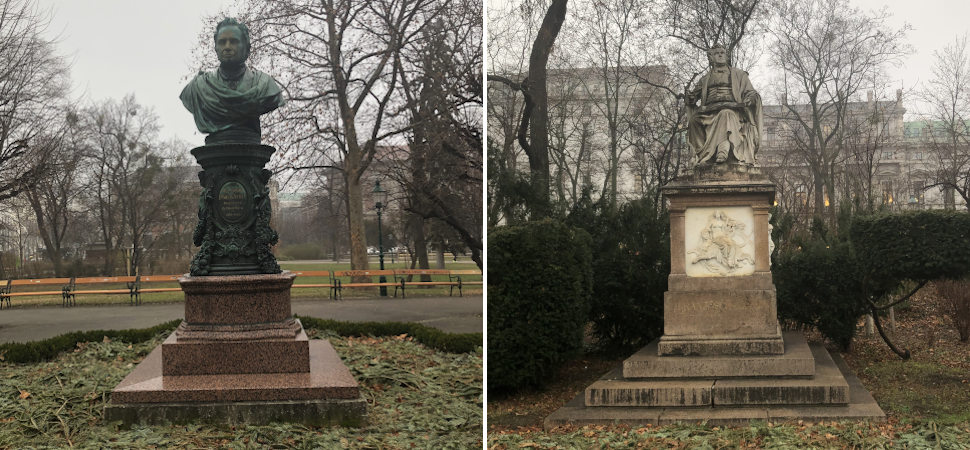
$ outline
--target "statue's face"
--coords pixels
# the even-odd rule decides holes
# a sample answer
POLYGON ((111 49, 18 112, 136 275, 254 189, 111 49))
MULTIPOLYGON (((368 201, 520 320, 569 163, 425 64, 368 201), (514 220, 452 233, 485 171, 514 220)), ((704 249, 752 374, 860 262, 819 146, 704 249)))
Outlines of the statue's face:
POLYGON ((709 54, 709 60, 712 65, 717 66, 722 66, 727 65, 727 54, 725 49, 721 48, 714 48, 709 54))
POLYGON ((226 26, 221 29, 216 38, 216 50, 219 61, 223 64, 240 64, 245 61, 246 55, 246 50, 245 45, 241 38, 241 32, 236 26, 226 26))

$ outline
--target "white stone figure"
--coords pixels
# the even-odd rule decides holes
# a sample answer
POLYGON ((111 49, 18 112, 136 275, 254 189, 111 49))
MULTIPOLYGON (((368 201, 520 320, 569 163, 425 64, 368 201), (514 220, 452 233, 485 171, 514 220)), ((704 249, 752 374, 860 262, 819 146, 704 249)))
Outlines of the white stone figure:
POLYGON ((745 263, 754 264, 754 257, 744 250, 751 242, 751 236, 745 233, 745 224, 730 217, 725 212, 717 210, 712 215, 706 226, 701 231, 701 240, 695 248, 687 252, 693 256, 690 261, 691 264, 702 264, 711 272, 724 275, 732 273, 744 267, 745 263))

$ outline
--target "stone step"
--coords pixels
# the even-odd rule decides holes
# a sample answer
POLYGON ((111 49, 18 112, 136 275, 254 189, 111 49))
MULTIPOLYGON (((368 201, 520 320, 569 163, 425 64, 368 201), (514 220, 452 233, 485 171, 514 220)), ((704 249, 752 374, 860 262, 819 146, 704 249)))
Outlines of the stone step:
MULTIPOLYGON (((800 420, 813 421, 845 419, 883 421, 886 415, 838 355, 832 355, 826 360, 831 361, 847 384, 848 403, 823 405, 779 405, 735 406, 729 405, 709 406, 602 406, 590 407, 585 405, 588 395, 583 391, 571 401, 545 419, 544 426, 549 429, 564 425, 608 425, 617 424, 644 425, 648 424, 661 425, 679 422, 705 422, 710 425, 743 425, 755 421, 773 421, 800 420)), ((813 345, 811 350, 825 352, 824 347, 813 345)))
POLYGON ((815 359, 807 343, 800 332, 784 332, 785 352, 780 355, 735 355, 713 356, 658 356, 658 341, 654 341, 624 361, 622 375, 625 379, 644 378, 687 378, 762 377, 811 377, 815 375, 815 359))
POLYGON ((764 378, 700 379, 694 378, 672 379, 624 379, 618 368, 608 373, 585 389, 585 404, 590 407, 613 406, 639 407, 644 406, 710 406, 844 404, 848 402, 848 386, 843 376, 823 347, 809 349, 818 364, 813 378, 764 378))
POLYGON ((771 379, 759 378, 719 379, 715 381, 712 394, 714 406, 727 405, 784 405, 807 404, 847 404, 849 399, 848 384, 828 352, 822 346, 813 346, 811 350, 816 363, 815 376, 809 379, 771 379))

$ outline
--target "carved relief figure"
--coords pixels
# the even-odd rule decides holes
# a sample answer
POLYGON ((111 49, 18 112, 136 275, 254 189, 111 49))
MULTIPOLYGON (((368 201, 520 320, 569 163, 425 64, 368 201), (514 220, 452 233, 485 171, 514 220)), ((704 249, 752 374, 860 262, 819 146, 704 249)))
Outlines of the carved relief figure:
POLYGON ((755 164, 755 155, 759 148, 762 126, 762 105, 760 95, 753 88, 746 72, 729 65, 727 52, 724 47, 717 45, 707 51, 711 70, 701 78, 695 87, 686 93, 688 129, 688 142, 695 155, 694 165, 736 162, 751 165, 755 164))
POLYGON ((754 264, 754 259, 751 254, 744 251, 751 241, 751 237, 745 233, 745 225, 729 216, 722 211, 715 211, 706 225, 701 232, 701 240, 693 250, 688 251, 688 255, 694 255, 690 260, 691 264, 702 264, 711 272, 721 274, 729 274, 743 267, 745 263, 754 264))

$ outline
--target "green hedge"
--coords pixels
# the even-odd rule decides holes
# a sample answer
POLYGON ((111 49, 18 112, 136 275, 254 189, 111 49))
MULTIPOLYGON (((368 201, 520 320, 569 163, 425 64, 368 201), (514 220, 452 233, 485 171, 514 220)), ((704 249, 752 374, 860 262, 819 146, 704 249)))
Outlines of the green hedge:
POLYGON ((589 232, 592 237, 594 286, 590 307, 590 319, 597 344, 603 351, 622 352, 641 347, 662 334, 663 324, 663 298, 670 269, 668 217, 666 213, 660 213, 649 197, 627 203, 616 210, 591 206, 578 208, 571 213, 568 222, 589 232))
MULTIPOLYGON (((297 316, 305 327, 331 330, 342 336, 392 336, 407 334, 425 346, 450 353, 464 353, 471 352, 482 346, 483 338, 482 333, 467 333, 459 334, 447 333, 431 327, 415 323, 383 322, 343 322, 331 320, 297 316)), ((181 318, 149 328, 140 329, 79 331, 63 334, 45 340, 23 343, 8 343, 0 344, 0 354, 3 362, 16 363, 32 363, 50 360, 62 352, 73 350, 79 342, 101 341, 104 337, 130 343, 140 343, 151 339, 161 333, 170 333, 182 322, 181 318)))
POLYGON ((394 336, 406 334, 427 347, 450 353, 465 353, 472 352, 483 345, 483 333, 448 333, 435 328, 416 323, 388 322, 344 322, 327 319, 297 316, 305 327, 330 330, 341 336, 394 336))
POLYGON ((55 358, 61 352, 73 350, 79 342, 101 341, 104 337, 130 343, 140 343, 151 339, 161 333, 171 332, 182 322, 181 318, 149 328, 140 329, 79 331, 63 334, 45 340, 22 343, 8 343, 0 344, 0 354, 5 362, 18 363, 31 363, 45 361, 55 358))
POLYGON ((779 319, 803 326, 813 327, 830 340, 844 349, 848 348, 854 335, 857 319, 867 312, 867 305, 865 301, 861 269, 850 244, 845 242, 828 242, 818 240, 803 243, 801 247, 789 252, 780 253, 772 265, 773 277, 777 292, 779 319))
POLYGON ((877 278, 875 288, 887 289, 883 285, 902 279, 927 280, 939 278, 959 278, 970 273, 970 214, 963 212, 933 210, 857 217, 851 225, 850 239, 856 252, 867 271, 877 278))
POLYGON ((926 281, 942 278, 961 278, 970 274, 970 213, 934 210, 897 213, 883 213, 852 218, 847 242, 831 238, 827 232, 814 231, 811 236, 797 239, 798 245, 777 255, 772 270, 778 294, 779 318, 799 324, 818 328, 823 335, 844 348, 851 342, 858 319, 869 311, 868 299, 878 304, 887 304, 907 281, 926 281))
POLYGON ((542 221, 490 229, 488 243, 489 262, 487 307, 488 311, 488 377, 490 390, 500 391, 540 385, 565 361, 582 349, 590 294, 592 289, 590 238, 586 232, 546 218, 542 221))

